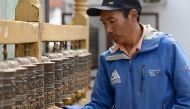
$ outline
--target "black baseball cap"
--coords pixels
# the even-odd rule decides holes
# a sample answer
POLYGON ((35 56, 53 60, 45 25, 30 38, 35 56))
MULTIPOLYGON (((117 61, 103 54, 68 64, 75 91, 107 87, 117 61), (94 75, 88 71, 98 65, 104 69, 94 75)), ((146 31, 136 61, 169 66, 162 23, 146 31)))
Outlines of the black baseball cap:
POLYGON ((127 9, 136 9, 139 14, 141 13, 142 7, 139 1, 140 0, 103 0, 102 5, 97 7, 89 8, 88 8, 86 12, 88 14, 86 15, 93 16, 100 16, 101 11, 104 10, 112 10, 127 9))

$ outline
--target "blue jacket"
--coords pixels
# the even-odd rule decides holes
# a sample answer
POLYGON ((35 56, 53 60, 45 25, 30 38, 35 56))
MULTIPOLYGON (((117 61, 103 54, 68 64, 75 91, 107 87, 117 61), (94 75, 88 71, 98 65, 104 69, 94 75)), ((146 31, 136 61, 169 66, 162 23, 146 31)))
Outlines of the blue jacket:
MULTIPOLYGON (((84 106, 82 109, 138 109, 190 109, 190 62, 187 57, 182 50, 178 43, 168 34, 156 32, 151 38, 145 37, 140 50, 132 59, 129 59, 127 55, 123 52, 119 50, 112 54, 111 49, 104 53, 100 56, 100 60, 99 69, 96 78, 91 97, 91 102, 84 106)), ((78 109, 76 108, 69 108, 72 109, 78 109)))

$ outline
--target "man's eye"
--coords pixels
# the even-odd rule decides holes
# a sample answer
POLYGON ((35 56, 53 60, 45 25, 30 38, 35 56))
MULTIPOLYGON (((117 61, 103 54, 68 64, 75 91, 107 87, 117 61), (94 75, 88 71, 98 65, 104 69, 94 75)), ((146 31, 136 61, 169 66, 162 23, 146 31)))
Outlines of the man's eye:
POLYGON ((110 21, 110 23, 115 23, 115 21, 110 21))

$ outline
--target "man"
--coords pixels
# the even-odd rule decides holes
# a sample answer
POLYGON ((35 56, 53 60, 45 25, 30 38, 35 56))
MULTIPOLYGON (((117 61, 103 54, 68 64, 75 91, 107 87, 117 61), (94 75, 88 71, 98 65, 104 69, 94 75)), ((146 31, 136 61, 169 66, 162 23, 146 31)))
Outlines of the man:
POLYGON ((77 107, 69 106, 64 108, 71 109, 117 109, 190 109, 190 63, 187 57, 176 41, 170 34, 159 32, 148 25, 144 25, 139 22, 141 11, 141 5, 138 0, 103 0, 102 6, 88 9, 86 13, 90 16, 100 16, 100 19, 102 22, 108 35, 112 38, 115 43, 115 45, 105 52, 100 56, 100 62, 99 67, 94 86, 90 102, 83 107, 77 107))

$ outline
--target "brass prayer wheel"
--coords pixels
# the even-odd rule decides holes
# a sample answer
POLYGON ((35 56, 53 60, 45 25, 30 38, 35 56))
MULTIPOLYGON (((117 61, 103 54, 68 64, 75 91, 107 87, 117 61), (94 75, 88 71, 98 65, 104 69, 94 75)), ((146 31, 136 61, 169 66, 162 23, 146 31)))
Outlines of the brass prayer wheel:
POLYGON ((36 65, 31 65, 33 64, 29 65, 23 65, 21 66, 27 68, 28 72, 27 70, 27 78, 26 76, 27 80, 27 91, 26 92, 28 105, 28 109, 36 109, 36 65))
POLYGON ((17 72, 16 70, 15 77, 15 105, 16 109, 26 109, 27 107, 27 97, 26 93, 27 89, 27 80, 26 76, 27 72, 27 69, 22 67, 16 68, 17 72))
POLYGON ((15 108, 18 109, 26 109, 27 107, 27 97, 26 93, 27 87, 27 80, 26 76, 27 72, 27 68, 21 67, 19 63, 17 61, 13 60, 6 60, 5 62, 7 63, 9 67, 16 70, 15 75, 15 108))
POLYGON ((45 108, 50 107, 55 105, 55 63, 53 62, 44 62, 44 87, 45 103, 45 108))
POLYGON ((77 80, 78 82, 77 87, 79 90, 83 90, 85 86, 84 83, 85 85, 85 81, 86 73, 85 73, 87 69, 86 68, 86 64, 85 60, 86 62, 85 57, 86 59, 85 55, 82 54, 78 56, 79 58, 78 63, 79 67, 79 71, 77 80))
POLYGON ((68 67, 67 71, 68 75, 67 73, 68 77, 68 85, 69 83, 68 88, 68 93, 71 98, 73 104, 74 101, 75 103, 75 96, 73 95, 75 90, 75 81, 76 77, 74 69, 75 65, 74 67, 74 59, 75 57, 71 55, 66 57, 66 58, 70 58, 69 59, 67 63, 68 67))
POLYGON ((63 106, 62 98, 63 86, 62 88, 63 80, 63 76, 62 61, 64 60, 60 59, 51 59, 52 62, 55 62, 55 105, 61 107, 63 106))
POLYGON ((45 102, 44 98, 45 100, 44 89, 44 64, 42 63, 34 63, 35 66, 36 64, 36 108, 39 109, 43 109, 44 107, 45 102))
POLYGON ((44 64, 42 63, 38 63, 40 62, 36 59, 38 58, 32 57, 27 57, 30 61, 32 64, 36 65, 36 109, 43 109, 44 107, 45 100, 43 99, 45 99, 44 92, 44 64))
POLYGON ((69 72, 69 63, 68 65, 69 61, 69 58, 65 58, 64 56, 62 63, 63 73, 63 81, 62 85, 63 89, 62 96, 62 100, 64 105, 70 105, 72 103, 71 98, 69 94, 69 89, 68 88, 70 84, 69 83, 69 76, 68 78, 69 72))
POLYGON ((27 80, 27 88, 26 92, 27 98, 27 105, 28 109, 36 109, 36 65, 32 65, 32 64, 28 58, 26 57, 18 57, 13 60, 15 60, 23 67, 27 68, 27 72, 26 76, 27 80))
POLYGON ((70 53, 72 51, 70 50, 67 51, 64 51, 62 52, 64 57, 68 58, 68 59, 67 63, 66 63, 68 67, 67 70, 67 74, 69 78, 69 86, 68 90, 69 88, 69 92, 70 94, 74 93, 75 88, 74 90, 75 86, 75 63, 74 65, 75 61, 75 56, 77 56, 70 53))
POLYGON ((74 78, 74 87, 73 85, 74 89, 73 88, 74 92, 78 90, 79 90, 76 86, 77 82, 78 83, 77 79, 78 77, 78 72, 79 74, 78 69, 79 69, 78 64, 78 58, 79 60, 78 55, 76 50, 71 50, 67 51, 71 54, 68 56, 67 56, 71 61, 73 68, 72 70, 74 78))
POLYGON ((63 73, 62 64, 62 60, 63 56, 57 53, 49 53, 45 55, 49 58, 50 58, 51 63, 52 62, 55 62, 55 105, 61 107, 63 106, 62 97, 62 91, 63 93, 62 84, 62 79, 63 75, 62 77, 63 73))
MULTIPOLYGON (((3 109, 3 102, 2 104, 3 100, 2 101, 3 97, 2 99, 3 94, 3 85, 2 78, 3 80, 2 73, 0 73, 0 109, 3 109)), ((3 69, 8 69, 9 68, 7 63, 5 62, 0 62, 0 71, 5 70, 3 69)))
POLYGON ((1 87, 2 85, 1 90, 2 88, 1 93, 1 105, 2 109, 15 109, 15 74, 16 70, 12 69, 3 69, 5 70, 0 70, 1 80, 2 84, 1 87))

